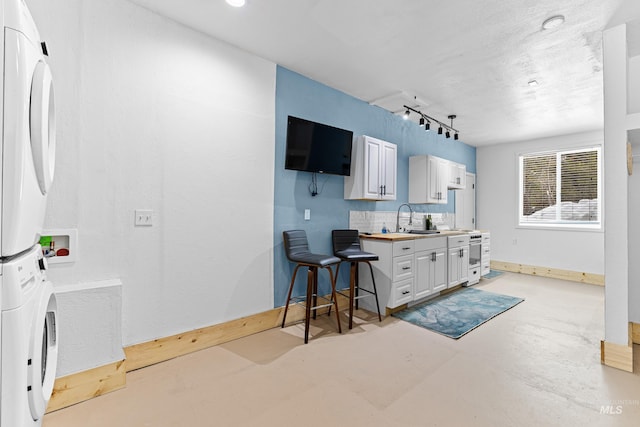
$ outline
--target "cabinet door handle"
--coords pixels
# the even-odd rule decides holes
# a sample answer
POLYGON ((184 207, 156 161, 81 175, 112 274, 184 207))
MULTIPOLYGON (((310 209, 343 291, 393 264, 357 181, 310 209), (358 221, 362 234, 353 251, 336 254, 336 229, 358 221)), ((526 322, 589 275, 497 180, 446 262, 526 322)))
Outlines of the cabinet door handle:
POLYGON ((383 185, 383 195, 387 196, 386 195, 386 185, 383 185))
POLYGON ((409 250, 412 248, 410 247, 403 247, 402 250, 409 250))
POLYGON ((410 270, 411 267, 404 267, 401 269, 406 270, 410 270))
POLYGON ((411 292, 408 290, 404 291, 403 290, 402 294, 405 295, 409 294, 411 292))
POLYGON ((462 247, 459 251, 459 257, 462 258, 463 256, 463 251, 462 247))

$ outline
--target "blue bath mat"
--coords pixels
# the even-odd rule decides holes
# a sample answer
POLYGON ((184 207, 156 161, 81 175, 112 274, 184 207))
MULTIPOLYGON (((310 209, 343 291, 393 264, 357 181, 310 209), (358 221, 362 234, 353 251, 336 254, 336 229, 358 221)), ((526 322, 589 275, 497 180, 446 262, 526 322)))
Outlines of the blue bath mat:
POLYGON ((455 339, 459 338, 480 325, 520 303, 525 299, 498 294, 473 288, 462 288, 454 292, 406 309, 392 315, 414 324, 439 333, 455 339))

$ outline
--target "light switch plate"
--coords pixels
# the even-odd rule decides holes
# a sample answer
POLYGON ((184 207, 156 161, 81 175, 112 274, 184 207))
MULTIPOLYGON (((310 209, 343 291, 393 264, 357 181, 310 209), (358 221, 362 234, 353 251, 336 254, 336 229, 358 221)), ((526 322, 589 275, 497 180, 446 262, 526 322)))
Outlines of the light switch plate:
POLYGON ((139 209, 135 211, 135 226, 153 226, 153 210, 145 210, 139 209))
POLYGON ((304 214, 304 220, 310 220, 310 209, 305 209, 304 214))

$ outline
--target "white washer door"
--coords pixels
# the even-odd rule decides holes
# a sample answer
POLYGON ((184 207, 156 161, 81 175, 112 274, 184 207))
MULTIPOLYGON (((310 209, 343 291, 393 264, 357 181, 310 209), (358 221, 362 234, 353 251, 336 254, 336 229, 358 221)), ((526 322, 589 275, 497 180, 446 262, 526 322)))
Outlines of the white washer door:
POLYGON ((44 61, 40 60, 36 66, 32 79, 30 104, 30 123, 31 145, 35 170, 42 195, 47 193, 52 183, 55 167, 55 155, 56 139, 54 94, 52 77, 49 67, 44 61))
POLYGON ((32 324, 31 339, 29 350, 28 379, 27 387, 30 411, 33 419, 38 420, 43 417, 54 386, 58 354, 57 304, 51 282, 43 282, 44 288, 36 305, 32 324))

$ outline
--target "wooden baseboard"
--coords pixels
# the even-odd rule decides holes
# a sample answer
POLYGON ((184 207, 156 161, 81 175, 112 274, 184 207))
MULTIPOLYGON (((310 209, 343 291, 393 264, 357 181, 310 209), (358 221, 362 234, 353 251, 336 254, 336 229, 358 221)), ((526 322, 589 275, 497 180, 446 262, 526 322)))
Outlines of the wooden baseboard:
MULTIPOLYGON (((126 383, 126 373, 183 355, 227 342, 273 328, 281 326, 284 310, 283 306, 265 312, 200 329, 131 346, 124 348, 126 360, 107 365, 56 379, 52 396, 48 406, 48 412, 58 410, 124 387, 126 383)), ((298 304, 291 304, 287 314, 287 325, 303 320, 305 315, 304 307, 298 304)), ((348 299, 338 294, 338 306, 342 312, 348 306, 348 299)), ((326 313, 328 308, 318 310, 318 314, 326 313)))
POLYGON ((623 345, 602 341, 601 342, 601 363, 605 365, 629 372, 633 372, 633 345, 623 345))
MULTIPOLYGON (((283 310, 279 308, 216 325, 150 341, 130 346, 124 349, 126 356, 126 368, 127 372, 142 368, 180 356, 272 328, 282 321, 283 310)), ((290 308, 292 317, 296 317, 298 310, 290 308)))
POLYGON ((47 412, 54 411, 125 387, 126 383, 126 373, 124 360, 114 363, 56 379, 51 397, 47 408, 47 412))
MULTIPOLYGON (((280 307, 268 311, 204 328, 129 346, 124 349, 126 356, 126 368, 128 372, 207 348, 280 326, 284 313, 284 308, 280 307)), ((291 304, 287 314, 287 325, 302 320, 305 315, 304 306, 297 304, 291 304)), ((348 307, 348 299, 338 294, 338 307, 348 307)), ((318 313, 323 313, 329 309, 318 310, 318 313)))
POLYGON ((394 308, 385 307, 385 316, 390 316, 407 308, 409 306, 406 303, 394 308))
POLYGON ((640 344, 640 324, 636 323, 631 323, 631 340, 633 344, 640 344))
POLYGON ((499 261, 491 260, 491 269, 539 276, 578 282, 595 285, 604 286, 604 275, 551 268, 499 261))

